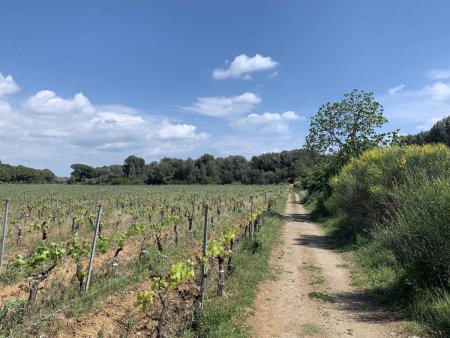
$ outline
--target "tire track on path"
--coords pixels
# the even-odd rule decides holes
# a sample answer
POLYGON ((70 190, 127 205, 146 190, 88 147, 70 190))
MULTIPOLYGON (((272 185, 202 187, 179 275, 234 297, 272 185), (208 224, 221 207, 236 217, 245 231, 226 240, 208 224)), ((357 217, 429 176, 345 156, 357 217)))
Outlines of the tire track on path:
POLYGON ((332 249, 330 239, 318 225, 312 222, 309 214, 300 203, 297 195, 290 194, 286 205, 285 218, 286 222, 282 234, 282 244, 272 252, 270 263, 272 274, 276 276, 276 280, 268 280, 259 285, 259 292, 256 298, 254 315, 249 319, 252 330, 252 337, 262 338, 269 337, 289 338, 294 337, 343 337, 348 336, 369 338, 408 337, 401 333, 403 323, 393 319, 393 313, 386 310, 362 291, 351 285, 350 272, 342 254, 332 249), (311 292, 315 292, 315 297, 311 297, 311 292))

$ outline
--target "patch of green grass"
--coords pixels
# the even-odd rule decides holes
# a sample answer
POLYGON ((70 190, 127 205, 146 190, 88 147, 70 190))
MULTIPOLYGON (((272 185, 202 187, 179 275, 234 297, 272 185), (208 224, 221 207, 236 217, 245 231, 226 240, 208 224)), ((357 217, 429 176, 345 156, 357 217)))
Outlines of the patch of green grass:
POLYGON ((423 336, 428 334, 429 332, 427 327, 419 323, 415 322, 408 322, 403 325, 402 330, 403 328, 402 333, 407 335, 410 336, 423 336))
POLYGON ((322 269, 318 266, 312 263, 305 262, 303 263, 302 264, 301 269, 306 270, 312 273, 310 277, 311 281, 311 284, 323 284, 327 281, 323 275, 318 274, 321 270, 322 269))
POLYGON ((301 333, 302 335, 311 336, 317 335, 321 333, 322 331, 322 329, 318 326, 315 324, 308 323, 306 324, 301 325, 301 333))
POLYGON ((258 250, 254 251, 254 243, 250 240, 246 240, 235 252, 233 257, 235 270, 226 282, 225 289, 227 297, 212 297, 205 301, 203 311, 198 317, 194 319, 193 326, 183 333, 183 337, 249 337, 249 328, 246 321, 254 305, 254 300, 258 291, 257 285, 262 280, 270 277, 268 261, 272 250, 280 241, 279 237, 284 221, 281 215, 284 211, 285 199, 279 202, 273 215, 267 215, 264 219, 260 230, 257 234, 258 250))
POLYGON ((317 272, 321 271, 321 268, 316 265, 312 263, 311 263, 306 262, 302 263, 302 269, 304 269, 311 272, 317 272))
POLYGON ((311 278, 311 284, 324 284, 326 282, 326 278, 322 275, 313 275, 311 278))
POLYGON ((308 293, 308 297, 312 299, 318 299, 327 302, 335 302, 335 299, 331 296, 326 293, 315 291, 308 293))
POLYGON ((407 309, 408 312, 424 320, 428 324, 434 336, 441 337, 450 337, 450 292, 436 289, 432 290, 427 290, 421 290, 417 292, 408 300, 407 309))
POLYGON ((351 266, 349 264, 345 263, 343 264, 339 264, 335 266, 338 268, 349 269, 351 266))

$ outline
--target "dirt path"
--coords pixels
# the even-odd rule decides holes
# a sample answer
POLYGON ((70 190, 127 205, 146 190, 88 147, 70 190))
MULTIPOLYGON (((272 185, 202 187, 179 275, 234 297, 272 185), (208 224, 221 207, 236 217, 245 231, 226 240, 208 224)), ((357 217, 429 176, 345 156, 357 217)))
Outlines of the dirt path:
POLYGON ((392 320, 392 314, 384 310, 355 287, 351 286, 349 266, 340 254, 332 249, 329 239, 317 225, 311 222, 307 211, 298 201, 298 196, 289 195, 285 216, 286 222, 282 236, 283 244, 271 254, 271 268, 277 277, 276 281, 267 281, 260 285, 260 290, 257 296, 255 313, 250 322, 253 329, 253 337, 341 337, 345 336, 364 337, 406 337, 400 333, 402 324, 392 320))

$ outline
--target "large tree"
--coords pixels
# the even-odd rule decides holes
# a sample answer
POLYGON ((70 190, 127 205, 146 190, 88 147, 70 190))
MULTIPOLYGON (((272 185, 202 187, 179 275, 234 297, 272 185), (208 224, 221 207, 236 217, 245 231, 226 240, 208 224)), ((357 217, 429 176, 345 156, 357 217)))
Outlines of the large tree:
POLYGON ((311 120, 309 134, 306 139, 308 148, 319 154, 337 153, 347 159, 375 146, 387 144, 391 140, 396 138, 397 132, 388 132, 384 133, 379 130, 388 120, 382 115, 384 110, 381 104, 375 101, 372 93, 356 90, 344 95, 343 99, 339 102, 332 103, 328 102, 320 107, 317 113, 311 120))
POLYGON ((129 155, 124 161, 123 170, 126 177, 133 177, 140 176, 144 175, 145 161, 144 159, 133 155, 129 155))
POLYGON ((71 174, 72 178, 77 182, 90 179, 94 177, 94 168, 88 165, 84 164, 72 164, 71 167, 74 170, 71 174))

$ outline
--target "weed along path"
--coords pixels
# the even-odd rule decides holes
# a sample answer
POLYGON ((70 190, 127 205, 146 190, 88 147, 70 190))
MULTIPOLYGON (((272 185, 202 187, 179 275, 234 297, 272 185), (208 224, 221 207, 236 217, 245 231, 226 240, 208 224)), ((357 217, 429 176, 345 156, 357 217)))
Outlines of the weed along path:
POLYGON ((340 253, 333 250, 328 237, 317 225, 311 222, 309 214, 299 202, 298 196, 290 194, 285 215, 286 222, 282 234, 282 244, 272 252, 270 264, 275 280, 267 280, 260 285, 256 301, 255 313, 250 319, 253 337, 259 338, 270 337, 343 337, 347 336, 362 337, 408 337, 401 334, 401 323, 393 321, 392 314, 383 309, 351 284, 349 267, 340 253))

